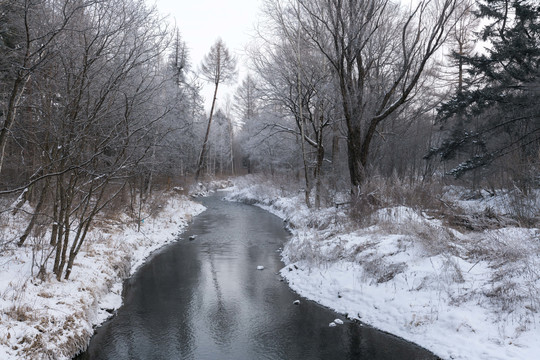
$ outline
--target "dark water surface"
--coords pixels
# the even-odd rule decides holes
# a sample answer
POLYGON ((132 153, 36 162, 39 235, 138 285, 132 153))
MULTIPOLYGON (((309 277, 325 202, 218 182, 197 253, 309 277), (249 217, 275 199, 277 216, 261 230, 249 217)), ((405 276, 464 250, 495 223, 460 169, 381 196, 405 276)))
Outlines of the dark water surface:
POLYGON ((97 329, 86 352, 76 359, 229 359, 233 360, 276 359, 437 359, 431 353, 395 337, 347 320, 343 317, 295 294, 276 273, 283 267, 277 251, 289 237, 280 219, 254 206, 221 201, 219 194, 201 200, 208 209, 196 218, 178 242, 155 254, 124 286, 124 304, 113 318, 97 329), (327 325, 336 318, 342 318, 346 324, 331 328, 327 325), (189 240, 189 235, 197 235, 194 241, 189 240), (297 299, 301 300, 300 306, 292 303, 297 299), (258 264, 266 268, 261 271, 257 270, 258 264))

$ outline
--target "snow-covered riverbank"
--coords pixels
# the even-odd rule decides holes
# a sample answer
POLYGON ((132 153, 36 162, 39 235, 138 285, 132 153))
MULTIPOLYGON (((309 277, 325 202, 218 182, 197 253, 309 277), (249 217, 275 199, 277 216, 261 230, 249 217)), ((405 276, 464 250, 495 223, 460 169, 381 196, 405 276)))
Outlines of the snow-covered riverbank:
MULTIPOLYGON (((120 214, 114 220, 102 219, 97 222, 76 259, 70 280, 57 281, 52 275, 43 281, 32 276, 32 264, 40 254, 32 253, 31 247, 18 247, 14 244, 3 251, 0 261, 0 359, 69 359, 87 344, 93 332, 93 327, 101 323, 121 305, 122 281, 137 269, 152 252, 168 243, 173 242, 192 217, 204 211, 203 206, 175 193, 164 195, 164 202, 158 212, 150 216, 143 214, 144 221, 139 232, 131 219, 120 214)), ((22 219, 5 216, 1 224, 4 238, 15 237, 25 225, 22 219)))
MULTIPOLYGON (((421 345, 444 359, 536 359, 540 351, 540 328, 538 320, 540 305, 540 240, 540 230, 515 227, 502 227, 476 231, 462 232, 444 225, 440 220, 403 206, 383 209, 376 212, 373 225, 362 228, 352 223, 341 209, 333 207, 316 211, 307 209, 303 202, 303 194, 293 195, 266 182, 238 179, 236 187, 226 196, 230 200, 254 203, 287 220, 293 236, 282 253, 286 266, 280 271, 292 288, 300 294, 348 316, 421 345)), ((488 205, 493 212, 493 199, 471 201, 460 206, 482 209, 488 205)))

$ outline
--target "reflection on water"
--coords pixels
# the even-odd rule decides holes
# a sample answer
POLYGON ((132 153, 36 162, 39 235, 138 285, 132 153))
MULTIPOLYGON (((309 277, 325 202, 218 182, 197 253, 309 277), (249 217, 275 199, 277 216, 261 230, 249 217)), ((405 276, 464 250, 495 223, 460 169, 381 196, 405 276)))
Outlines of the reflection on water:
POLYGON ((346 320, 342 317, 310 301, 303 300, 298 307, 292 303, 298 298, 276 274, 282 266, 277 251, 288 237, 280 219, 256 207, 221 201, 217 195, 202 200, 208 210, 197 217, 180 241, 157 254, 125 285, 124 304, 115 317, 97 330, 86 353, 80 355, 77 359, 250 359, 436 359, 429 352, 394 337, 346 320), (337 317, 344 319, 346 324, 331 329, 327 324, 337 317), (265 271, 256 270, 257 265, 264 265, 265 271), (190 235, 197 235, 194 241, 187 240, 190 235))

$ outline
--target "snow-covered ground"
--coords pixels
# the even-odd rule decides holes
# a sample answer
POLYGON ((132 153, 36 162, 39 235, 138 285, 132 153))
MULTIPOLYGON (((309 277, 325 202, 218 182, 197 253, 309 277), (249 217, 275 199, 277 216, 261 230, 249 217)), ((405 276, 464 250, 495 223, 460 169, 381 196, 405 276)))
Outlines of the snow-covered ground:
MULTIPOLYGON (((286 266, 280 271, 291 287, 300 294, 348 316, 421 345, 444 359, 537 359, 540 353, 540 326, 538 312, 540 308, 540 230, 517 227, 493 227, 480 231, 459 231, 424 213, 402 206, 380 209, 372 215, 371 226, 363 227, 354 224, 341 209, 333 207, 316 211, 305 208, 302 194, 291 194, 261 179, 237 179, 236 185, 226 197, 230 200, 247 202, 261 206, 286 220, 293 234, 291 241, 285 246, 282 255, 286 266)), ((457 201, 458 189, 451 189, 443 200, 465 209, 495 213, 494 216, 504 216, 504 206, 497 206, 496 198, 464 201, 457 201)))
MULTIPOLYGON (((144 215, 144 221, 138 233, 136 224, 126 216, 119 214, 115 220, 103 219, 97 222, 76 259, 70 280, 57 281, 52 275, 42 282, 32 275, 33 256, 38 257, 42 255, 33 251, 29 245, 19 248, 14 244, 3 251, 0 257, 0 359, 69 359, 87 344, 93 332, 93 327, 101 323, 121 305, 122 281, 136 270, 153 251, 175 240, 179 232, 185 227, 192 217, 204 211, 205 207, 177 194, 171 193, 166 196, 159 212, 151 216, 144 215)), ((12 217, 5 211, 0 223, 3 239, 17 236, 26 224, 21 217, 12 217)))

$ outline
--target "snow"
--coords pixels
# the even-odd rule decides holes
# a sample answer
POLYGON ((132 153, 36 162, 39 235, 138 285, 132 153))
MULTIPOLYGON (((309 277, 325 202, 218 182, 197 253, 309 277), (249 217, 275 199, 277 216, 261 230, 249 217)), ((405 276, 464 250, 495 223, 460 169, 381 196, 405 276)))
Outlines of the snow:
MULTIPOLYGON (((504 220, 502 226, 467 232, 446 227, 442 221, 422 212, 403 206, 385 208, 373 213, 374 225, 363 227, 353 224, 341 206, 316 210, 306 209, 302 193, 292 193, 260 179, 240 179, 226 197, 231 200, 255 204, 281 217, 293 235, 281 252, 285 266, 279 273, 299 295, 318 302, 354 320, 358 320, 423 346, 444 359, 534 359, 540 351, 540 331, 537 314, 540 307, 540 230, 520 227, 515 222, 504 220)), ((204 208, 182 196, 175 189, 156 217, 146 216, 139 233, 132 220, 120 214, 114 221, 105 219, 93 229, 78 257, 70 280, 59 281, 50 276, 43 281, 36 278, 31 259, 47 254, 32 251, 30 246, 4 248, 0 262, 0 360, 44 358, 68 359, 87 344, 95 326, 101 323, 121 306, 122 280, 134 272, 153 251, 177 239, 179 231, 204 208)), ((447 190, 444 201, 458 205, 467 212, 490 211, 498 218, 511 217, 516 194, 502 193, 496 195, 481 193, 479 198, 464 199, 463 190, 455 187, 447 190)), ((26 225, 24 214, 32 211, 26 203, 15 217, 9 212, 0 213, 1 240, 14 239, 26 225)), ((213 185, 197 185, 190 193, 202 196, 225 186, 217 182, 213 185)), ((522 199, 533 213, 537 209, 540 194, 522 199)), ((328 326, 342 325, 343 320, 335 319, 328 326)))
MULTIPOLYGON (((267 181, 259 179, 240 178, 227 196, 229 200, 255 204, 281 217, 286 223, 293 235, 284 248, 281 256, 286 266, 280 272, 292 289, 302 296, 317 302, 347 316, 418 344, 444 359, 490 359, 534 359, 540 352, 540 331, 537 313, 540 308, 540 230, 511 226, 488 228, 481 231, 462 232, 445 226, 443 222, 424 213, 402 206, 383 209, 374 214, 374 225, 363 228, 354 224, 341 210, 334 207, 317 210, 308 209, 303 202, 303 194, 288 192, 267 181)), ((453 201, 460 206, 482 211, 487 206, 501 216, 508 213, 508 209, 499 204, 507 203, 504 198, 490 197, 464 201, 459 198, 463 191, 453 188, 447 192, 445 201, 453 201)), ((329 326, 337 325, 337 318, 329 326)))
MULTIPOLYGON (((108 318, 122 303, 121 293, 123 280, 135 271, 153 251, 176 240, 178 234, 187 224, 190 219, 204 210, 203 206, 175 193, 170 193, 158 216, 148 216, 138 233, 136 224, 125 215, 119 215, 117 220, 101 219, 90 233, 76 260, 70 279, 58 281, 51 275, 42 281, 33 276, 32 267, 33 256, 43 256, 39 252, 32 254, 32 246, 5 246, 0 261, 0 360, 53 358, 58 359, 71 359, 80 349, 85 348, 93 332, 93 328, 108 318)), ((26 224, 20 211, 18 216, 11 216, 9 212, 4 212, 0 221, 3 239, 15 239, 26 224)))
POLYGON ((264 270, 265 267, 261 265, 259 265, 258 267, 257 265, 257 270, 264 270))
POLYGON ((226 189, 232 186, 232 182, 228 180, 213 180, 202 183, 202 181, 192 185, 189 190, 189 194, 193 197, 198 197, 207 196, 217 191, 221 191, 226 189))

